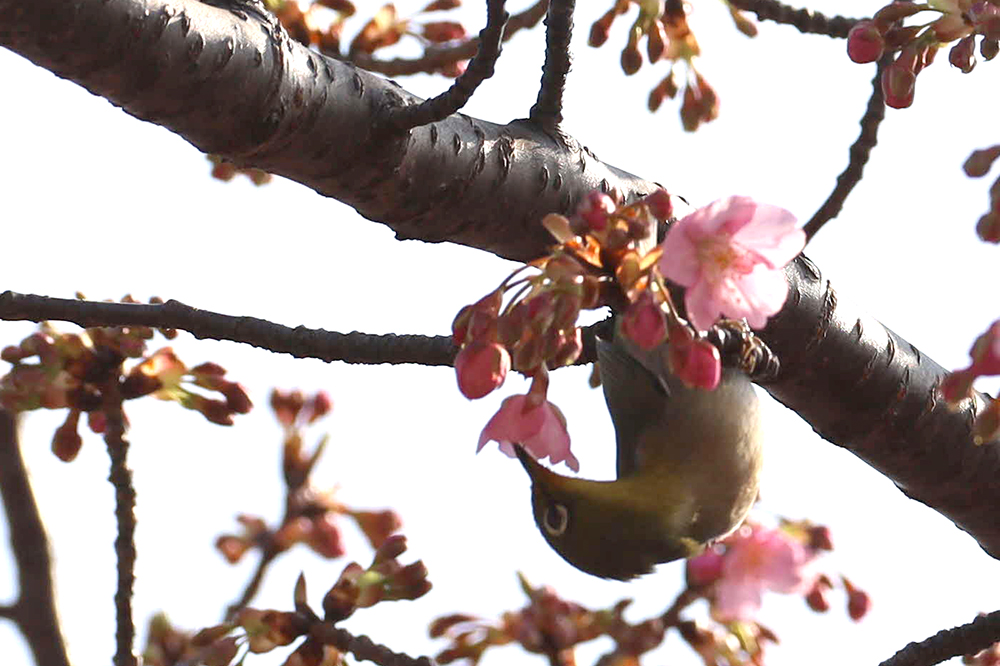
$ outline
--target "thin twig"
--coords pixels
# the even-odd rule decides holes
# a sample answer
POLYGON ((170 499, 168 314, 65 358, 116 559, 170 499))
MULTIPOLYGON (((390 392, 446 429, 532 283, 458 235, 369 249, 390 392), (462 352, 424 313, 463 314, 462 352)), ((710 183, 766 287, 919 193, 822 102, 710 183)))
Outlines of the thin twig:
POLYGON ((849 164, 839 176, 835 187, 829 196, 808 222, 803 227, 808 241, 830 220, 839 214, 848 195, 862 178, 864 167, 869 159, 872 150, 877 143, 877 133, 880 125, 885 116, 884 96, 882 91, 881 80, 883 71, 892 62, 892 55, 887 55, 879 61, 872 83, 872 93, 868 101, 865 112, 860 121, 861 131, 858 138, 849 149, 849 164))
POLYGON ((530 112, 530 119, 540 127, 550 132, 558 128, 562 120, 562 105, 564 88, 571 63, 570 44, 573 27, 573 15, 575 7, 575 0, 552 0, 545 20, 546 32, 546 51, 540 87, 536 102, 530 112))
POLYGON ((257 593, 270 564, 278 554, 277 550, 273 548, 265 548, 252 576, 241 594, 240 598, 228 607, 225 614, 225 620, 230 621, 238 611, 246 607, 257 593))
POLYGON ((680 623, 680 613, 700 598, 699 594, 691 589, 686 587, 665 612, 661 616, 664 627, 678 626, 680 623))
POLYGON ((501 41, 509 14, 504 10, 505 0, 487 0, 487 25, 479 33, 479 48, 465 71, 459 76, 448 90, 434 97, 413 105, 394 107, 388 111, 384 121, 396 131, 403 131, 440 121, 456 112, 466 104, 482 82, 494 75, 496 63, 501 53, 501 41))
POLYGON ((39 322, 49 320, 68 321, 84 327, 93 326, 143 325, 155 328, 175 328, 188 331, 196 337, 241 342, 279 353, 287 353, 299 358, 307 358, 363 364, 391 364, 414 363, 431 366, 451 366, 456 351, 449 336, 346 334, 302 327, 291 328, 257 318, 224 315, 191 307, 174 300, 158 304, 109 303, 19 294, 8 291, 0 294, 0 320, 25 320, 39 322))
POLYGON ((0 607, 0 615, 16 623, 32 653, 35 663, 47 666, 69 666, 55 608, 48 541, 28 478, 27 470, 20 453, 16 418, 10 413, 0 408, 0 491, 7 520, 11 550, 17 566, 19 596, 13 604, 0 607))
POLYGON ((1000 611, 995 611, 986 615, 980 616, 970 623, 939 632, 926 640, 909 644, 887 660, 883 661, 879 666, 931 666, 957 656, 973 655, 987 648, 1000 639, 1000 611))
POLYGON ((845 38, 858 19, 839 16, 828 17, 818 12, 803 8, 799 9, 784 4, 776 0, 730 0, 734 7, 755 13, 759 20, 769 20, 781 24, 793 25, 802 33, 818 34, 838 38, 845 38))
POLYGON ((115 666, 135 666, 138 662, 133 652, 135 629, 132 611, 132 603, 136 554, 135 539, 136 520, 135 513, 136 494, 132 482, 132 474, 127 465, 127 455, 129 443, 125 437, 126 422, 122 407, 122 398, 119 385, 119 377, 116 372, 102 384, 103 403, 102 410, 107 422, 104 437, 111 463, 109 479, 115 490, 115 512, 117 527, 115 546, 118 575, 118 586, 115 594, 116 620, 116 645, 115 666))
MULTIPOLYGON (((426 50, 420 58, 396 58, 388 60, 381 60, 367 53, 360 52, 350 56, 350 61, 359 67, 388 76, 402 76, 420 73, 434 73, 451 64, 474 57, 479 47, 479 38, 473 38, 456 45, 433 47, 426 50)), ((510 17, 505 28, 502 41, 507 42, 517 31, 534 27, 545 15, 549 0, 540 0, 524 11, 510 17)), ((345 58, 340 53, 324 53, 339 59, 345 58)))

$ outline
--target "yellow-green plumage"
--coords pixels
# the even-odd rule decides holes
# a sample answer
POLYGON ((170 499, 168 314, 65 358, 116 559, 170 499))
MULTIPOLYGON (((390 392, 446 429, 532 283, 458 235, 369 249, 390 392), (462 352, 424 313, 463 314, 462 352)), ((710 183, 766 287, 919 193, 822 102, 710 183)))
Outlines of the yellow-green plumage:
POLYGON ((576 568, 604 578, 627 579, 649 572, 655 564, 693 555, 713 540, 728 534, 742 522, 756 497, 761 463, 760 420, 757 400, 749 380, 739 369, 725 369, 719 386, 713 391, 687 388, 667 370, 667 345, 646 352, 617 336, 613 343, 598 340, 598 356, 606 400, 615 426, 618 452, 617 481, 597 481, 561 476, 545 468, 519 449, 519 457, 533 480, 532 501, 536 523, 549 544, 576 568))

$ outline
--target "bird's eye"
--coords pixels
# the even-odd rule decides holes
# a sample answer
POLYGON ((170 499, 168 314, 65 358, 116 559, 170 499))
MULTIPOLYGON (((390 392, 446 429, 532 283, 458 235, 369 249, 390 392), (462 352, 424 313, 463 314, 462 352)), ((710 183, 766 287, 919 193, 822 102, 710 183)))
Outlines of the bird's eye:
POLYGON ((543 517, 543 526, 547 533, 552 536, 561 536, 567 529, 569 518, 568 510, 564 505, 553 502, 546 507, 543 517))

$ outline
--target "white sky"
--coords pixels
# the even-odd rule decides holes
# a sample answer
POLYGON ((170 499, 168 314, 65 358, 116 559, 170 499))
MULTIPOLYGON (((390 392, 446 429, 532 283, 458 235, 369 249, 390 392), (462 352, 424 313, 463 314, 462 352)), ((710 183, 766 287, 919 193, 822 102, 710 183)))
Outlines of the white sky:
MULTIPOLYGON (((335 400, 335 414, 309 437, 333 436, 317 479, 341 484, 343 500, 361 507, 393 506, 402 514, 413 557, 426 561, 435 589, 423 599, 360 612, 344 626, 411 654, 434 654, 444 646, 426 639, 426 624, 441 613, 464 611, 491 617, 524 604, 513 572, 556 586, 564 596, 595 608, 634 596, 633 620, 664 610, 679 589, 680 563, 629 584, 601 581, 572 569, 546 546, 531 521, 527 480, 519 466, 490 447, 474 456, 478 432, 504 396, 523 391, 526 383, 513 376, 501 391, 473 404, 460 397, 449 368, 351 366, 297 360, 233 344, 194 340, 184 333, 172 345, 190 365, 209 359, 223 363, 249 389, 259 408, 227 430, 171 405, 145 400, 128 405, 139 514, 136 619, 140 627, 160 608, 186 628, 212 624, 244 586, 255 558, 231 568, 211 548, 216 535, 234 530, 237 512, 280 517, 279 432, 265 404, 270 387, 326 388, 335 400)), ((205 157, 167 131, 137 120, 8 52, 0 50, 0 77, 10 95, 0 109, 5 135, 0 171, 4 251, 0 289, 67 297, 77 289, 94 298, 160 295, 212 310, 340 331, 446 333, 456 310, 498 284, 513 265, 480 252, 455 246, 395 241, 388 229, 359 219, 350 209, 285 180, 256 189, 243 178, 227 185, 209 178, 205 157)), ((653 116, 644 109, 648 90, 665 73, 662 64, 626 79, 618 68, 624 21, 600 51, 583 45, 591 22, 606 6, 580 3, 575 64, 566 94, 566 129, 608 162, 661 182, 698 205, 729 194, 746 194, 790 209, 804 222, 827 196, 855 138, 874 66, 849 63, 843 43, 764 23, 755 41, 736 33, 721 4, 704 2, 691 20, 705 51, 703 71, 722 97, 722 116, 693 135, 683 133, 671 102, 653 116)), ((971 150, 998 142, 988 110, 997 108, 996 65, 983 63, 969 76, 950 68, 945 53, 919 78, 914 108, 889 112, 864 180, 809 251, 845 300, 857 303, 947 367, 963 366, 972 341, 998 314, 993 288, 997 250, 976 240, 973 225, 986 208, 989 179, 969 180, 959 168, 971 150)), ((767 596, 761 618, 783 638, 767 657, 772 666, 822 662, 876 663, 906 644, 995 608, 1000 594, 996 563, 942 516, 905 498, 890 482, 847 453, 817 438, 797 416, 773 404, 763 506, 774 513, 830 524, 837 547, 828 570, 843 571, 874 596, 874 609, 859 626, 847 621, 841 596, 825 617, 805 610, 802 600, 767 596)), ((58 605, 73 662, 107 664, 113 652, 114 525, 104 443, 91 434, 73 465, 61 464, 49 451, 50 436, 63 415, 30 414, 22 444, 55 553, 58 605)), ((600 392, 587 389, 585 368, 556 372, 551 396, 566 412, 583 476, 603 478, 613 475, 613 435, 600 392)), ((525 116, 534 100, 542 55, 541 31, 508 42, 494 78, 486 83, 465 111, 497 123, 525 116)), ((325 562, 299 547, 274 565, 255 606, 289 608, 295 577, 304 570, 315 605, 349 560, 325 562)), ((0 652, 9 666, 29 663, 26 650, 8 624, 0 624, 0 652)), ((699 664, 700 660, 674 636, 653 663, 699 664)), ((17 583, 7 549, 0 552, 0 602, 14 598, 17 583)), ((542 663, 539 657, 505 649, 488 655, 484 664, 542 663)), ((876 5, 826 0, 813 8, 862 16, 876 5)), ((401 80, 404 87, 427 96, 449 84, 438 77, 401 80)), ((22 339, 33 326, 0 322, 0 346, 22 339)), ((347 524, 349 555, 367 564, 371 553, 347 524)), ((280 664, 282 656, 253 657, 247 664, 280 664)), ((581 651, 580 664, 592 663, 597 649, 581 651)))

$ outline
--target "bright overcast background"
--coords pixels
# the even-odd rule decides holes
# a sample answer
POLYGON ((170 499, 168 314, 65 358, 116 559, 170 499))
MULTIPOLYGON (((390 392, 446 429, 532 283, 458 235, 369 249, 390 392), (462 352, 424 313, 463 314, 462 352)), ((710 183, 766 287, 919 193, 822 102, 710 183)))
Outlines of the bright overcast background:
MULTIPOLYGON (((323 484, 340 484, 342 500, 358 507, 393 507, 402 514, 411 550, 401 560, 424 559, 435 588, 426 597, 357 613, 344 626, 409 654, 435 654, 444 644, 427 639, 426 624, 437 615, 460 611, 491 617, 524 604, 515 571, 593 609, 633 596, 632 620, 661 612, 679 591, 682 566, 673 562, 630 584, 602 581, 571 568, 546 546, 531 520, 527 479, 517 463, 491 447, 474 455, 479 431, 504 396, 525 390, 518 376, 490 397, 471 404, 458 393, 450 368, 370 367, 297 360, 236 344, 194 340, 183 332, 171 345, 186 362, 219 361, 249 390, 258 407, 230 429, 209 425, 197 414, 149 398, 127 405, 139 520, 135 615, 142 647, 150 614, 164 609, 179 626, 194 628, 215 623, 249 578, 255 557, 230 567, 212 548, 217 534, 234 531, 236 513, 254 513, 274 521, 281 515, 280 432, 265 403, 271 386, 329 391, 335 403, 333 415, 310 432, 311 442, 327 431, 333 439, 315 478, 323 484)), ((514 265, 470 248, 395 241, 387 228, 361 219, 348 208, 282 178, 261 189, 241 178, 227 185, 210 178, 206 158, 171 132, 133 119, 110 104, 1 49, 0 78, 7 93, 0 112, 4 135, 0 175, 3 240, 0 289, 70 298, 77 289, 93 299, 159 295, 210 310, 338 331, 445 334, 457 309, 493 289, 514 265)), ((722 3, 698 0, 691 22, 703 48, 702 70, 722 98, 721 117, 692 135, 681 131, 675 102, 650 115, 645 106, 648 91, 665 73, 665 63, 626 78, 617 66, 628 20, 620 19, 604 49, 584 45, 590 24, 611 3, 579 3, 574 66, 567 89, 564 126, 603 160, 654 180, 698 205, 735 193, 786 207, 805 222, 827 196, 859 130, 874 68, 849 62, 844 42, 765 23, 753 41, 736 32, 722 3)), ((969 345, 1000 312, 994 293, 998 249, 977 241, 974 223, 987 210, 989 179, 968 180, 960 166, 971 150, 996 143, 997 63, 981 63, 969 76, 949 67, 946 50, 919 78, 913 108, 888 112, 864 180, 808 251, 844 299, 860 305, 946 367, 965 366, 969 345)), ((859 625, 847 619, 842 594, 826 616, 807 611, 801 598, 766 596, 761 619, 783 639, 767 656, 769 664, 876 663, 906 644, 996 608, 1000 593, 996 562, 942 516, 904 497, 889 481, 844 451, 818 438, 796 415, 770 401, 763 511, 830 524, 836 546, 827 569, 844 572, 873 596, 873 610, 859 625)), ((77 461, 66 465, 50 454, 49 439, 64 414, 33 413, 24 420, 22 447, 54 550, 57 603, 73 663, 108 664, 114 651, 113 496, 103 442, 88 433, 77 461)), ((586 388, 587 368, 555 372, 550 397, 565 411, 584 477, 613 476, 613 434, 600 392, 586 388)), ((526 116, 535 96, 543 50, 541 29, 508 41, 494 78, 483 85, 464 112, 498 123, 526 116)), ((254 606, 290 609, 295 577, 304 570, 315 605, 351 557, 367 565, 372 552, 347 524, 348 558, 331 563, 300 546, 275 563, 254 606)), ((29 664, 28 651, 10 624, 0 622, 0 653, 6 666, 29 664)), ((699 664, 699 658, 673 636, 649 663, 699 664)), ((6 546, 0 550, 0 604, 17 594, 13 564, 6 546)), ((869 16, 879 4, 825 0, 813 9, 869 16)), ((505 649, 487 655, 485 665, 542 663, 543 658, 505 649)), ((422 76, 400 82, 422 96, 441 91, 450 81, 422 76)), ((34 326, 0 322, 0 345, 20 341, 34 326)), ((479 30, 481 7, 463 9, 469 29, 479 30)), ((275 653, 248 659, 248 664, 280 664, 275 653)), ((592 663, 603 644, 581 652, 580 664, 592 663)))

